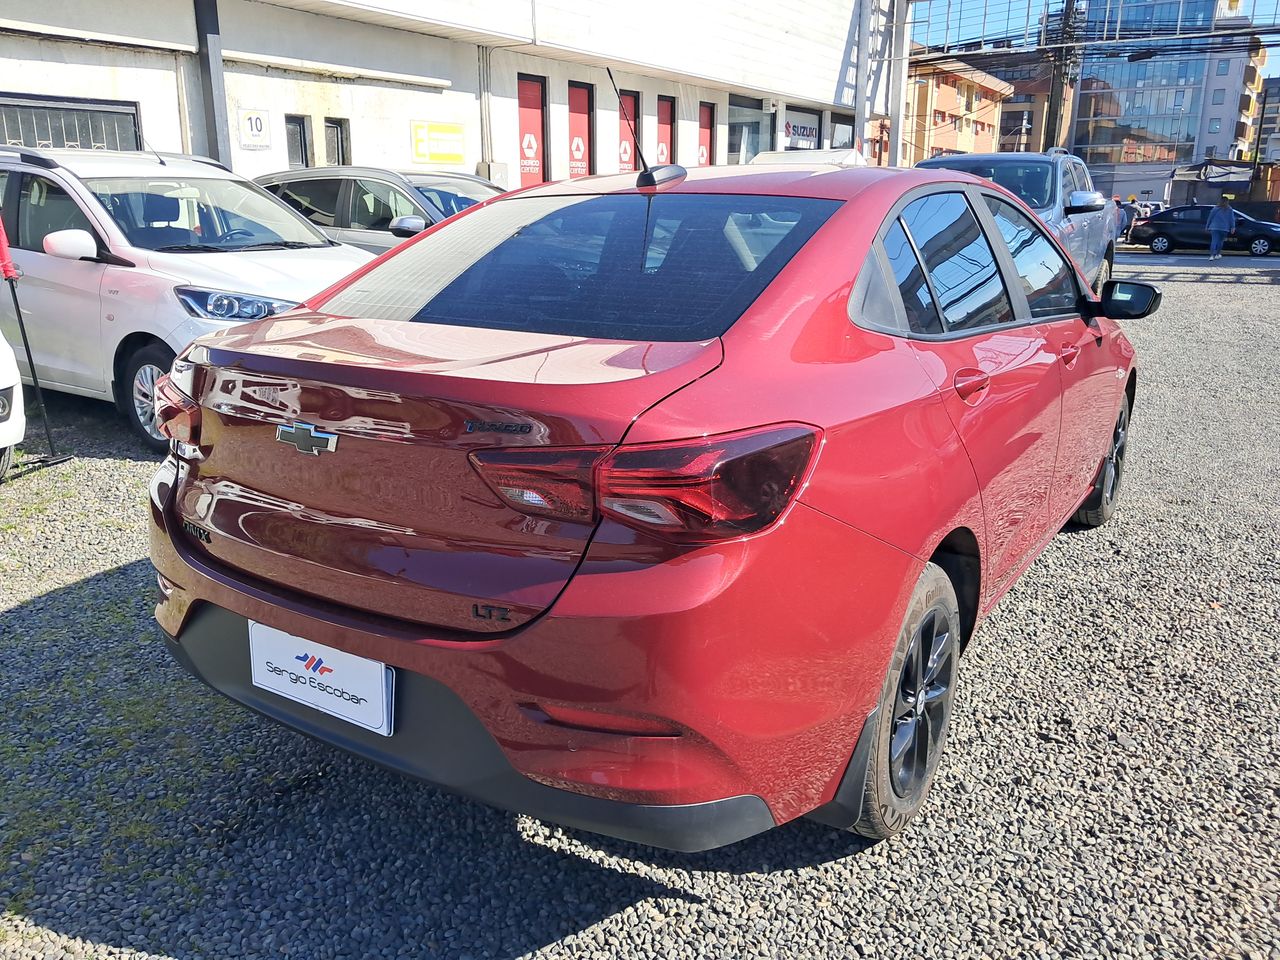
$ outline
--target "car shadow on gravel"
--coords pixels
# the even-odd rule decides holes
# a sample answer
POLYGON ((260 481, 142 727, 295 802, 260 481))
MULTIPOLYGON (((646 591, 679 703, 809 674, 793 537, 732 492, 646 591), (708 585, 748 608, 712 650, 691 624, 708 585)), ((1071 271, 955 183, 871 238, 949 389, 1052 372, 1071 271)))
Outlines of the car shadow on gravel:
POLYGON ((49 932, 97 944, 175 957, 518 956, 575 935, 617 912, 683 910, 698 898, 662 883, 588 861, 548 846, 549 828, 406 779, 263 720, 203 687, 169 658, 151 620, 153 573, 149 563, 137 560, 9 608, 0 619, 0 798, 0 893, 5 928, 37 943, 49 932))

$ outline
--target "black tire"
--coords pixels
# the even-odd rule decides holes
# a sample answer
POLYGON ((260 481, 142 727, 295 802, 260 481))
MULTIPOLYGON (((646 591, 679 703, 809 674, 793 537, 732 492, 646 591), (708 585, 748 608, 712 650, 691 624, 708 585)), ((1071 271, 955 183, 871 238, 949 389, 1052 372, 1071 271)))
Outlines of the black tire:
MULTIPOLYGON (((176 355, 163 343, 153 342, 135 351, 124 364, 121 380, 117 384, 117 405, 133 433, 153 452, 164 453, 169 447, 168 440, 154 432, 154 419, 142 420, 142 403, 146 387, 143 381, 156 371, 167 374, 176 355)), ((154 388, 154 378, 150 378, 150 386, 154 388)))
POLYGON ((1095 293, 1101 296, 1105 284, 1111 277, 1113 269, 1113 251, 1108 250, 1095 278, 1093 288, 1095 293))
POLYGON ((847 775, 860 776, 864 791, 861 818, 848 829, 877 841, 900 833, 923 807, 946 741, 960 656, 961 626, 956 595, 950 579, 940 567, 929 562, 917 582, 886 675, 873 726, 862 734, 874 737, 859 773, 851 769, 847 775), (921 707, 917 693, 922 687, 930 692, 921 707), (930 654, 923 658, 918 653, 928 645, 930 654))
POLYGON ((1151 252, 1158 254, 1167 254, 1172 253, 1174 249, 1171 238, 1163 234, 1157 234, 1150 240, 1149 245, 1151 252))
POLYGON ((11 446, 4 448, 0 448, 0 483, 4 482, 5 477, 13 462, 15 447, 11 446))
POLYGON ((1249 242, 1248 249, 1251 256, 1266 256, 1270 254, 1272 250, 1272 245, 1270 239, 1263 237, 1256 237, 1249 242))
POLYGON ((1075 523, 1084 527, 1097 527, 1109 521, 1115 512, 1121 491, 1124 476, 1130 421, 1130 405, 1127 394, 1122 401, 1108 450, 1101 464, 1090 493, 1073 518, 1075 523))

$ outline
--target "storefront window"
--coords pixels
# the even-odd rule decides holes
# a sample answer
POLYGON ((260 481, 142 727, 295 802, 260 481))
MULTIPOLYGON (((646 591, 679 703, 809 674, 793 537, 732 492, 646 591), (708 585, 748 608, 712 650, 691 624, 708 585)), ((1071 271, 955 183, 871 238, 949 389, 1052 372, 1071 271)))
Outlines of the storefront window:
POLYGON ((821 116, 818 112, 788 108, 785 113, 783 128, 783 137, 782 148, 788 150, 817 149, 820 145, 820 130, 821 116))
POLYGON ((758 153, 774 149, 773 115, 764 112, 762 100, 730 95, 728 113, 728 153, 727 162, 731 164, 747 163, 758 153))
POLYGON ((855 147, 854 124, 854 118, 846 115, 832 113, 831 134, 832 138, 831 147, 835 149, 851 149, 855 147))

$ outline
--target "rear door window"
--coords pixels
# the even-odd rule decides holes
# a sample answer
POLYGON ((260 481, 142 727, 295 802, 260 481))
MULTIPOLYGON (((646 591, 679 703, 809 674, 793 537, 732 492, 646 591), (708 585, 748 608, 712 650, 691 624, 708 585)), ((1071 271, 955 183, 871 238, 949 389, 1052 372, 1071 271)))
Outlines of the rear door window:
POLYGON ((312 179, 287 181, 271 188, 286 203, 315 225, 332 228, 341 225, 336 221, 342 179, 338 177, 312 179))
POLYGON ((912 202, 903 210, 900 219, 924 261, 934 296, 948 331, 965 330, 1011 322, 1013 310, 991 247, 963 193, 943 192, 928 195, 912 202))
POLYGON ((691 341, 715 338, 726 331, 839 206, 839 201, 771 196, 675 194, 517 197, 487 206, 408 246, 323 304, 325 311, 341 315, 626 340, 691 341))
POLYGON ((351 228, 386 231, 390 229, 391 220, 401 216, 422 215, 405 194, 388 184, 376 181, 357 180, 352 184, 350 223, 351 228))

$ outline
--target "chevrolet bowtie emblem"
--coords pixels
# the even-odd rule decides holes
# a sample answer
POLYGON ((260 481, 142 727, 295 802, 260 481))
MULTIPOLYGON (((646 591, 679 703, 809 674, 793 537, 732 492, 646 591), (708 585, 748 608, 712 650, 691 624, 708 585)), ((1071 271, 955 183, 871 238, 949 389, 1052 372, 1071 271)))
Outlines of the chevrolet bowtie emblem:
POLYGON ((276 440, 293 446, 301 453, 317 456, 322 452, 334 452, 339 438, 336 434, 322 431, 310 423, 298 422, 291 425, 278 425, 276 432, 276 440))

